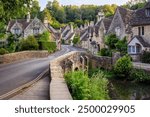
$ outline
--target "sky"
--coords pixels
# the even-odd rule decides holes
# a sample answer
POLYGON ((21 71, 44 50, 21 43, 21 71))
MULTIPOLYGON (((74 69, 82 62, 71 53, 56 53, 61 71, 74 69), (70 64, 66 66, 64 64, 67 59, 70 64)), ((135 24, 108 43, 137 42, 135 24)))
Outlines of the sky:
MULTIPOLYGON (((110 4, 114 4, 121 5, 127 2, 129 0, 58 0, 61 5, 75 5, 90 4, 99 5, 110 4)), ((47 1, 54 1, 52 0, 39 0, 40 6, 41 6, 41 10, 43 10, 45 7, 47 3, 47 1)))

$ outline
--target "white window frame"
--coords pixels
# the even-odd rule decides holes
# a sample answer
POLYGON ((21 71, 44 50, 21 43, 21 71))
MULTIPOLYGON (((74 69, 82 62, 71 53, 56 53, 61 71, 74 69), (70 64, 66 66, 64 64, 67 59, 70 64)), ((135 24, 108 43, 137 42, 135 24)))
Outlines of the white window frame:
POLYGON ((40 33, 40 29, 38 28, 33 28, 33 34, 36 35, 40 33))
POLYGON ((131 54, 137 54, 136 47, 135 45, 129 45, 128 48, 128 53, 131 54))
POLYGON ((19 28, 15 28, 14 30, 14 34, 20 35, 21 31, 19 28))
POLYGON ((119 27, 117 27, 115 28, 116 36, 120 36, 121 30, 121 28, 119 27))

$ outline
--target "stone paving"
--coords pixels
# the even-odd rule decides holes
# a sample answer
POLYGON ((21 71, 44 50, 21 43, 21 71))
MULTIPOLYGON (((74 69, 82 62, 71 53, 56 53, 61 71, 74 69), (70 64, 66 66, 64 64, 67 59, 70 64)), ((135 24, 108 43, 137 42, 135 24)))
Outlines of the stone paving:
POLYGON ((15 96, 9 99, 12 100, 49 100, 49 90, 50 78, 47 76, 43 78, 34 84, 30 87, 26 89, 22 90, 22 92, 15 96))

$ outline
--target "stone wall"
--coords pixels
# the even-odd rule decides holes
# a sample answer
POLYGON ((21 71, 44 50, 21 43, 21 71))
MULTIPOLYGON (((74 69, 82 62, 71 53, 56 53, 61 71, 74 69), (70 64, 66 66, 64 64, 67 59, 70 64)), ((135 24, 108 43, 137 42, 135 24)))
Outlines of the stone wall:
POLYGON ((23 52, 9 53, 11 54, 0 55, 0 64, 9 63, 10 63, 20 60, 24 60, 32 58, 40 58, 47 57, 49 55, 48 51, 21 51, 23 52))
POLYGON ((97 56, 92 56, 92 58, 90 58, 91 63, 90 61, 91 65, 91 67, 94 68, 102 68, 110 70, 112 69, 112 58, 111 57, 97 56))

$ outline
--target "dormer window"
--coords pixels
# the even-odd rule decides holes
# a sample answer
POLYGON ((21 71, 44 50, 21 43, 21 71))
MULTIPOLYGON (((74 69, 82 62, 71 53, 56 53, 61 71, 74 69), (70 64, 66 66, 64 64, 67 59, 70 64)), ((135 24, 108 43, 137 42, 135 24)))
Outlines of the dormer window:
POLYGON ((121 31, 120 27, 117 27, 115 28, 116 36, 120 36, 121 31))
POLYGON ((150 17, 150 8, 147 8, 145 11, 147 17, 150 17))
POLYGON ((19 28, 15 28, 14 30, 14 34, 19 35, 20 35, 21 32, 19 28))
POLYGON ((39 28, 34 28, 33 30, 33 34, 36 35, 40 34, 39 33, 39 28))

